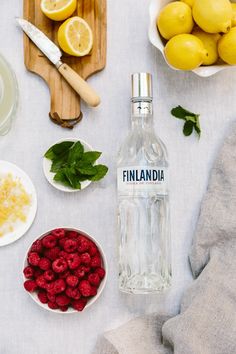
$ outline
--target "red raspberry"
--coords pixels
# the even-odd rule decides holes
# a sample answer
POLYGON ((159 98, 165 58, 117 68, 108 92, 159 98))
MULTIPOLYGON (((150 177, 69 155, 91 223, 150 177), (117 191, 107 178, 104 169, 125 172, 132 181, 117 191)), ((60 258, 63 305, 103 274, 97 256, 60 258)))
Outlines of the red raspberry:
POLYGON ((47 285, 47 283, 43 275, 41 275, 37 277, 36 280, 36 284, 41 288, 46 289, 47 285))
POLYGON ((62 312, 66 312, 67 311, 69 306, 68 305, 66 306, 59 306, 59 308, 62 312))
POLYGON ((29 253, 28 257, 28 261, 30 265, 37 266, 40 260, 40 255, 39 257, 38 253, 34 252, 30 252, 32 253, 29 253))
POLYGON ((77 241, 70 239, 69 239, 65 241, 64 246, 64 250, 69 253, 70 253, 74 252, 77 248, 77 241))
POLYGON ((56 303, 61 307, 69 305, 70 301, 70 298, 67 296, 63 294, 56 296, 56 303))
POLYGON ((89 297, 91 293, 91 286, 89 282, 89 281, 86 280, 82 280, 79 285, 79 290, 82 295, 82 296, 87 297, 89 297))
POLYGON ((66 237, 63 238, 59 240, 59 244, 61 248, 64 248, 64 243, 67 242, 65 241, 69 239, 66 237))
POLYGON ((97 294, 97 288, 94 286, 92 286, 91 289, 90 296, 96 296, 97 294))
POLYGON ((54 286, 54 290, 55 294, 56 294, 60 293, 64 291, 66 287, 65 281, 62 279, 57 279, 56 281, 55 279, 54 286))
POLYGON ((68 255, 67 260, 68 265, 70 269, 74 269, 78 268, 81 262, 79 255, 76 253, 72 253, 68 255))
POLYGON ((90 244, 90 242, 85 236, 79 235, 78 244, 78 251, 81 253, 88 251, 90 244))
POLYGON ((49 308, 54 310, 59 308, 59 306, 54 302, 49 301, 48 304, 48 306, 49 308))
POLYGON ((48 270, 46 270, 43 274, 44 277, 46 281, 50 281, 54 280, 55 276, 53 271, 50 269, 48 270))
POLYGON ((67 275, 66 282, 70 287, 75 287, 77 286, 79 281, 78 279, 79 278, 74 275, 69 275, 68 277, 67 275))
POLYGON ((49 301, 53 303, 55 303, 56 299, 56 296, 55 295, 48 292, 47 291, 47 296, 49 301))
POLYGON ((98 253, 99 253, 97 246, 91 241, 90 240, 89 248, 88 253, 89 251, 90 256, 94 256, 98 253))
POLYGON ((46 304, 48 301, 47 295, 45 291, 39 291, 38 294, 38 299, 39 299, 41 303, 46 304))
POLYGON ((54 247, 50 249, 46 249, 44 253, 45 257, 49 258, 52 262, 53 261, 58 258, 59 252, 60 252, 60 248, 56 246, 57 247, 54 247))
POLYGON ((46 236, 42 239, 42 242, 43 246, 50 249, 55 247, 57 242, 56 237, 50 234, 46 236))
POLYGON ((31 247, 30 252, 32 252, 41 253, 43 249, 42 242, 39 238, 38 240, 34 241, 31 247))
POLYGON ((34 275, 34 271, 33 267, 29 266, 27 266, 23 271, 24 274, 26 278, 32 278, 34 275))
POLYGON ((102 268, 97 268, 96 270, 95 268, 95 274, 96 272, 99 276, 101 280, 102 279, 104 278, 106 273, 104 269, 102 268))
POLYGON ((100 279, 99 275, 95 273, 91 273, 90 275, 89 273, 88 279, 89 283, 94 286, 97 287, 99 286, 101 280, 100 279))
POLYGON ((66 272, 59 273, 59 278, 64 279, 66 279, 68 275, 69 276, 71 274, 69 270, 64 271, 66 272))
POLYGON ((87 267, 84 266, 84 265, 80 265, 82 266, 78 266, 80 267, 74 271, 74 275, 78 277, 80 279, 84 277, 87 272, 87 267))
POLYGON ((33 280, 27 280, 24 282, 24 286, 25 290, 29 291, 27 292, 32 292, 36 290, 37 289, 37 285, 35 281, 33 280))
POLYGON ((57 239, 61 239, 64 238, 65 234, 65 230, 61 228, 57 228, 59 229, 53 229, 55 230, 51 231, 51 234, 57 238, 57 239))
POLYGON ((87 303, 87 300, 83 298, 82 299, 76 300, 75 299, 72 303, 72 306, 75 310, 80 311, 82 311, 85 307, 87 303))
POLYGON ((58 257, 62 257, 61 258, 67 259, 68 255, 68 253, 62 250, 62 251, 59 252, 58 257))
POLYGON ((91 257, 90 257, 89 253, 84 253, 80 255, 81 262, 86 265, 89 265, 91 261, 91 257))
POLYGON ((67 231, 66 236, 70 239, 74 239, 74 240, 78 238, 79 234, 75 231, 67 231))
POLYGON ((66 260, 65 260, 61 258, 58 259, 57 259, 52 263, 52 267, 54 271, 54 272, 59 273, 61 273, 67 270, 68 267, 67 264, 66 260))
POLYGON ((43 270, 49 270, 51 267, 51 263, 49 259, 45 258, 41 258, 38 264, 39 268, 43 270))
MULTIPOLYGON (((52 296, 56 294, 55 293, 54 283, 53 282, 51 283, 47 283, 46 288, 48 295, 52 296)), ((52 301, 51 299, 50 301, 52 301)))
POLYGON ((37 268, 34 270, 34 277, 35 279, 39 277, 39 276, 43 274, 43 271, 41 269, 37 268))
POLYGON ((69 287, 67 287, 66 292, 66 294, 67 296, 76 300, 78 300, 81 296, 78 290, 78 289, 73 288, 69 287))
POLYGON ((101 258, 98 256, 94 256, 93 258, 92 256, 91 263, 92 264, 90 264, 92 268, 96 268, 101 267, 101 258))

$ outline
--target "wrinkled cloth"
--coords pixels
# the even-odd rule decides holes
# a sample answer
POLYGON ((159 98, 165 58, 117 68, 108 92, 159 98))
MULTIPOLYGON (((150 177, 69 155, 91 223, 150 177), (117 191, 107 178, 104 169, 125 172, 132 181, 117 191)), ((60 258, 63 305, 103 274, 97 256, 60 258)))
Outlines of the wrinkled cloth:
POLYGON ((206 195, 202 203, 199 219, 189 259, 193 275, 195 279, 184 295, 181 303, 180 314, 170 319, 156 314, 134 319, 117 329, 107 332, 98 342, 93 354, 168 354, 172 353, 181 354, 236 354, 236 348, 236 125, 234 124, 229 135, 226 139, 212 170, 206 195))

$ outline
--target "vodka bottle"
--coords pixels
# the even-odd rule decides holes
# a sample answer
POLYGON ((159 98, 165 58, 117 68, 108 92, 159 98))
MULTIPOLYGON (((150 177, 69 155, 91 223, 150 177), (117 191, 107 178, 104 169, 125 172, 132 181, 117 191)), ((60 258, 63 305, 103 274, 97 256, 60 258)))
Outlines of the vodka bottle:
POLYGON ((153 123, 152 96, 152 76, 147 73, 137 73, 132 75, 131 122, 132 127, 130 132, 119 151, 117 168, 118 202, 119 246, 119 287, 122 292, 137 294, 157 293, 169 287, 171 283, 171 256, 169 210, 168 199, 168 172, 167 151, 162 141, 155 135, 153 123))

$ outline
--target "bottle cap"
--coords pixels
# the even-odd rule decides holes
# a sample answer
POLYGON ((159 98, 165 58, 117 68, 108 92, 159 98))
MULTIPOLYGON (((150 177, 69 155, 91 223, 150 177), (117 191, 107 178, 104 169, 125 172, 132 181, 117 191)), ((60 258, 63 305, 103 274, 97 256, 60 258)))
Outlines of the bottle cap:
POLYGON ((132 85, 132 99, 145 98, 149 100, 152 100, 152 77, 150 73, 135 73, 131 75, 132 85))

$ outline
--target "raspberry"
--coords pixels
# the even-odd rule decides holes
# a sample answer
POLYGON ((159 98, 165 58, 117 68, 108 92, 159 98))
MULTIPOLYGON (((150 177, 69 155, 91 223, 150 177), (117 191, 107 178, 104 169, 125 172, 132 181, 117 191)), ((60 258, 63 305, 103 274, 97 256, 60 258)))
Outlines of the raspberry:
POLYGON ((57 241, 55 237, 56 236, 54 236, 50 234, 46 236, 42 239, 42 242, 43 246, 50 249, 56 246, 57 241))
POLYGON ((70 271, 68 270, 64 271, 66 272, 59 273, 59 278, 64 279, 66 279, 68 275, 69 276, 70 275, 70 271))
POLYGON ((69 239, 65 241, 64 246, 64 250, 69 253, 70 253, 74 252, 77 248, 77 241, 70 239, 69 239))
POLYGON ((104 269, 102 268, 98 268, 95 270, 95 274, 96 272, 99 276, 101 280, 102 279, 104 278, 106 273, 104 269))
POLYGON ((46 289, 47 285, 47 283, 43 275, 41 275, 37 277, 36 280, 36 284, 41 288, 46 289))
POLYGON ((48 307, 51 309, 56 310, 54 309, 58 309, 58 305, 54 302, 49 301, 48 303, 48 307))
POLYGON ((91 286, 89 282, 89 281, 86 280, 82 280, 79 285, 79 290, 82 295, 82 296, 87 297, 89 297, 91 293, 91 286))
POLYGON ((66 260, 65 260, 61 258, 60 259, 56 259, 52 264, 52 269, 53 267, 54 272, 59 273, 65 272, 64 271, 68 268, 66 260))
POLYGON ((66 283, 71 287, 75 287, 78 285, 78 281, 79 283, 78 277, 77 277, 74 275, 69 275, 66 279, 66 283))
POLYGON ((90 296, 96 296, 97 294, 97 288, 94 286, 92 286, 91 289, 90 296))
POLYGON ((79 268, 74 271, 74 275, 78 277, 80 279, 84 277, 86 272, 86 267, 82 265, 80 266, 79 267, 79 268))
POLYGON ((94 256, 98 253, 98 249, 96 245, 91 241, 90 240, 89 248, 88 253, 89 251, 90 256, 94 256))
POLYGON ((41 253, 43 249, 42 242, 39 238, 38 240, 34 241, 31 247, 30 251, 32 252, 41 253))
POLYGON ((44 278, 46 281, 50 281, 54 280, 55 276, 53 271, 50 269, 48 270, 46 270, 43 274, 44 278))
POLYGON ((66 235, 69 239, 73 239, 76 240, 78 238, 79 234, 75 231, 67 231, 66 235))
POLYGON ((78 289, 73 288, 69 287, 67 287, 66 292, 66 294, 67 296, 76 300, 78 300, 81 296, 78 290, 78 289))
POLYGON ((93 258, 92 256, 91 263, 92 264, 90 264, 92 268, 96 268, 101 267, 101 260, 100 256, 94 256, 93 258))
POLYGON ((59 308, 62 312, 66 312, 68 310, 68 306, 59 306, 59 308))
POLYGON ((39 277, 39 276, 43 274, 43 271, 41 269, 37 268, 34 270, 34 277, 35 279, 39 277))
POLYGON ((58 257, 62 258, 67 259, 68 255, 68 253, 62 250, 62 251, 59 252, 58 257))
POLYGON ((48 301, 47 295, 45 291, 39 291, 38 294, 38 299, 39 299, 41 303, 46 304, 48 301))
POLYGON ((45 258, 41 258, 38 264, 39 268, 43 270, 49 270, 51 267, 51 263, 49 259, 45 258))
POLYGON ((64 244, 66 240, 69 240, 67 239, 69 238, 65 237, 59 240, 59 244, 61 248, 64 248, 64 244))
POLYGON ((61 307, 63 307, 69 305, 70 301, 70 298, 67 296, 63 294, 61 295, 56 296, 56 303, 61 307))
POLYGON ((68 255, 67 260, 68 265, 70 269, 74 269, 78 268, 81 262, 79 255, 76 253, 72 253, 68 255))
POLYGON ((31 292, 35 291, 37 289, 37 285, 35 281, 33 280, 26 280, 24 283, 24 287, 26 291, 31 292))
POLYGON ((48 300, 53 303, 55 303, 56 299, 56 296, 54 294, 48 293, 47 294, 48 300))
MULTIPOLYGON (((54 283, 50 283, 46 284, 46 289, 49 297, 50 294, 50 296, 53 295, 51 296, 55 295, 55 292, 54 283)), ((50 301, 52 301, 51 299, 50 301)))
POLYGON ((90 244, 88 239, 85 237, 81 235, 80 234, 78 241, 79 245, 78 246, 78 251, 81 253, 86 252, 89 248, 90 244))
POLYGON ((85 299, 78 299, 80 300, 75 300, 72 302, 72 306, 75 310, 80 311, 82 311, 85 307, 87 303, 87 300, 85 299))
POLYGON ((60 252, 60 248, 56 246, 57 247, 54 247, 50 249, 46 249, 44 253, 45 257, 49 258, 52 262, 53 261, 58 258, 59 252, 60 252))
POLYGON ((65 230, 61 228, 57 228, 59 229, 54 229, 52 232, 51 230, 51 234, 57 238, 58 239, 62 239, 65 235, 65 230))
POLYGON ((91 273, 88 277, 88 280, 90 284, 96 286, 94 287, 98 287, 100 283, 100 279, 99 275, 95 273, 91 273))
POLYGON ((38 253, 34 252, 30 252, 32 253, 29 253, 28 257, 28 261, 30 265, 37 266, 40 260, 40 255, 39 257, 38 253))
POLYGON ((86 264, 84 265, 89 265, 91 261, 91 257, 90 257, 89 253, 84 253, 80 255, 81 263, 86 264))
POLYGON ((62 279, 57 279, 54 283, 54 290, 55 294, 56 294, 60 293, 64 291, 66 287, 65 281, 62 279))
POLYGON ((34 274, 34 270, 33 267, 29 266, 27 266, 23 271, 24 274, 26 278, 32 278, 34 274))

